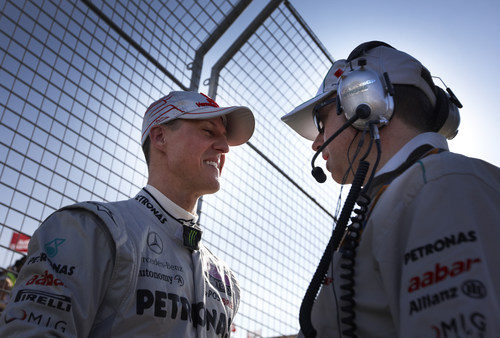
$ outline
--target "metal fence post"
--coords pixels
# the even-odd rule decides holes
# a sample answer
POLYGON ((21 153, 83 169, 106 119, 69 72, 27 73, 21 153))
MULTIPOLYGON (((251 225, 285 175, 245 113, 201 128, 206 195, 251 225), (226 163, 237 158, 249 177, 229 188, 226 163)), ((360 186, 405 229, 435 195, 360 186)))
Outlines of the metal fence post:
POLYGON ((194 60, 188 65, 188 69, 192 71, 192 73, 189 90, 194 91, 198 91, 202 68, 203 64, 203 60, 205 55, 225 32, 233 23, 246 8, 250 4, 252 0, 241 0, 224 19, 211 34, 196 51, 194 60))
POLYGON ((282 2, 284 0, 271 0, 269 3, 258 15, 221 57, 212 68, 209 83, 209 96, 215 99, 216 96, 220 72, 231 58, 239 51, 241 47, 255 32, 262 24, 274 11, 282 2))

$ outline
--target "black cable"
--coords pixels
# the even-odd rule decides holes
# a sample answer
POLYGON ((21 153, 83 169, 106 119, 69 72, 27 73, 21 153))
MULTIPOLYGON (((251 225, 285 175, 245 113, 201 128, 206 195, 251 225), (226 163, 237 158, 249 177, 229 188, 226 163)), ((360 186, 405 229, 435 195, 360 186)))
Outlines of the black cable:
POLYGON ((360 193, 362 185, 366 176, 369 167, 369 163, 365 161, 360 161, 359 165, 350 190, 338 221, 314 275, 303 299, 300 310, 299 319, 302 332, 305 337, 315 337, 317 333, 312 324, 311 317, 312 307, 318 291, 324 279, 334 252, 338 249, 341 240, 344 233, 356 200, 360 193))
POLYGON ((381 147, 376 124, 371 124, 370 127, 371 140, 369 148, 363 157, 363 159, 367 157, 371 150, 374 139, 377 149, 377 155, 376 160, 367 183, 361 191, 357 200, 358 208, 353 211, 357 215, 351 218, 352 223, 349 227, 343 244, 340 250, 342 258, 344 262, 339 265, 343 272, 339 277, 346 282, 339 286, 344 292, 340 298, 342 304, 341 309, 346 315, 342 317, 341 321, 346 327, 341 333, 348 337, 357 337, 356 332, 357 326, 355 322, 356 315, 355 310, 355 278, 356 250, 360 242, 361 232, 365 224, 368 211, 371 200, 367 193, 379 164, 381 156, 381 147))
POLYGON ((377 157, 368 181, 364 188, 363 187, 363 192, 367 192, 369 188, 370 187, 376 172, 376 170, 380 161, 381 155, 381 147, 380 140, 376 138, 375 142, 377 150, 377 157))
POLYGON ((343 125, 331 136, 320 146, 314 155, 311 161, 311 165, 314 169, 314 163, 316 159, 319 155, 334 138, 335 138, 343 131, 355 122, 359 118, 357 114, 356 114, 352 117, 343 125))
POLYGON ((356 150, 351 161, 349 154, 352 146, 359 132, 358 130, 355 135, 352 139, 349 145, 347 152, 347 157, 349 164, 349 166, 342 178, 340 190, 336 205, 334 216, 334 219, 337 220, 338 213, 340 210, 340 205, 343 189, 348 177, 350 170, 353 174, 353 178, 355 174, 352 168, 353 167, 353 163, 359 154, 361 150, 361 148, 364 143, 365 136, 367 131, 363 131, 362 138, 358 143, 356 150))
POLYGON ((381 157, 381 148, 380 139, 378 133, 378 128, 375 123, 370 123, 370 134, 373 141, 374 138, 377 150, 377 155, 375 163, 373 167, 368 181, 365 185, 363 189, 363 192, 367 192, 372 182, 379 164, 381 157))
MULTIPOLYGON (((345 176, 345 180, 347 177, 349 170, 353 173, 353 178, 355 174, 352 168, 353 167, 353 163, 359 154, 364 143, 366 134, 366 133, 365 129, 362 134, 362 137, 358 143, 356 150, 353 156, 353 159, 351 160, 349 155, 350 149, 355 139, 359 133, 359 131, 356 132, 356 134, 349 145, 347 152, 347 158, 349 165, 348 171, 347 172, 345 176)), ((344 179, 342 184, 345 183, 344 179)))
POLYGON ((342 246, 340 250, 343 261, 339 266, 344 272, 340 274, 340 278, 346 282, 340 285, 340 289, 344 292, 340 298, 341 304, 341 311, 346 315, 342 317, 341 321, 346 327, 341 333, 348 337, 357 337, 356 332, 357 326, 355 322, 355 307, 356 303, 354 298, 355 296, 355 278, 356 250, 359 244, 362 228, 365 221, 370 199, 362 190, 357 200, 359 208, 354 210, 357 215, 351 218, 352 223, 349 227, 342 246))

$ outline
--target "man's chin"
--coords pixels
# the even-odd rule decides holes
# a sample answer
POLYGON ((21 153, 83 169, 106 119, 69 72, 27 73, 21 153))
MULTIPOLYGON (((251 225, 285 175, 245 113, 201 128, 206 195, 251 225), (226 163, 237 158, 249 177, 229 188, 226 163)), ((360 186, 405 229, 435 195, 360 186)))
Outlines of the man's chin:
POLYGON ((214 193, 218 192, 220 189, 220 185, 219 178, 215 179, 214 179, 202 189, 201 195, 213 194, 214 193))

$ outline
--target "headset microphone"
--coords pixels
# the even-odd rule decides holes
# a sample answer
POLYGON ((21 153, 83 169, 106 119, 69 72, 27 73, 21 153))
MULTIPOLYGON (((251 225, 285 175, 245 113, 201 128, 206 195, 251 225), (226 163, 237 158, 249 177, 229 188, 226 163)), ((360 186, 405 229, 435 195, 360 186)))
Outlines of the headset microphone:
POLYGON ((356 110, 356 114, 353 116, 331 136, 324 142, 316 152, 311 161, 312 169, 311 173, 318 183, 324 183, 326 180, 326 176, 321 167, 315 167, 314 162, 319 155, 325 148, 331 142, 343 131, 351 125, 360 118, 367 118, 370 113, 370 108, 365 105, 360 105, 359 109, 356 110))
POLYGON ((325 182, 327 178, 324 172, 321 167, 313 167, 311 173, 318 183, 323 183, 325 182))

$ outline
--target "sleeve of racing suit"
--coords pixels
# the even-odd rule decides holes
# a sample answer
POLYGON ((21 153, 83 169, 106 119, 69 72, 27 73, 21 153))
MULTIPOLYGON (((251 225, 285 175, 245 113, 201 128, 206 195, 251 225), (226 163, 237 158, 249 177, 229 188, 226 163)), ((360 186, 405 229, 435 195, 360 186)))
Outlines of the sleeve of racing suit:
POLYGON ((55 212, 43 223, 30 240, 27 260, 20 272, 7 307, 3 314, 0 325, 0 337, 13 336, 20 337, 35 336, 63 336, 68 337, 87 336, 93 324, 100 303, 104 296, 107 284, 110 279, 114 263, 114 243, 104 224, 96 215, 82 209, 72 209, 55 212))
POLYGON ((495 337, 500 331, 499 310, 499 299, 498 246, 495 242, 500 238, 499 217, 500 194, 486 182, 471 175, 448 175, 427 183, 417 195, 406 209, 404 227, 409 231, 403 257, 399 303, 400 311, 399 335, 409 337, 462 337, 466 336, 483 337, 495 337))

